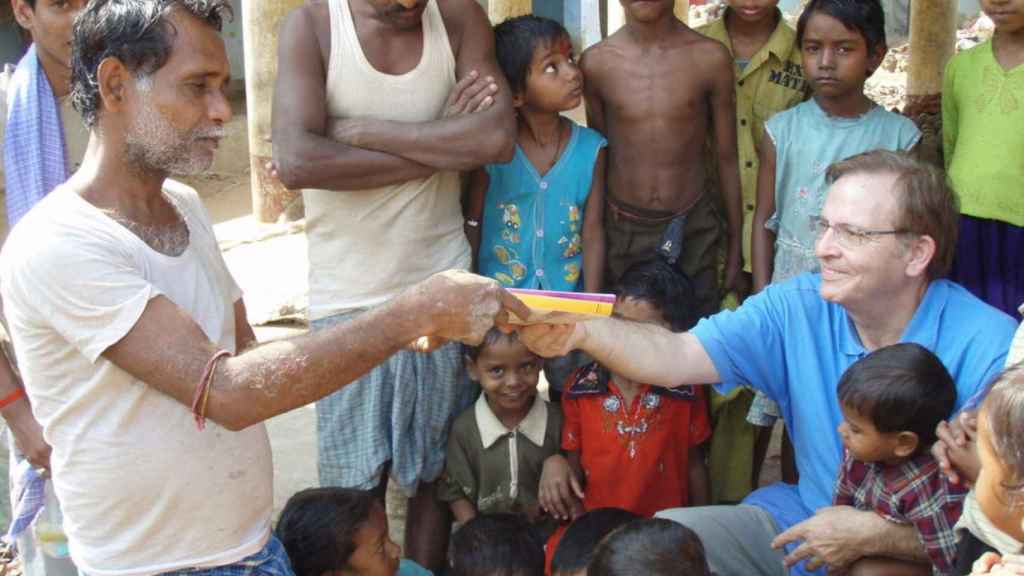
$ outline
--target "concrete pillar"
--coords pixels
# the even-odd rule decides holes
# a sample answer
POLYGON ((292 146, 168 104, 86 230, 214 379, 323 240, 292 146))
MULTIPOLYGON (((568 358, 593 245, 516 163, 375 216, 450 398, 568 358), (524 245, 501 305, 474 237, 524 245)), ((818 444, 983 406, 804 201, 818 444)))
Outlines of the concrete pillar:
POLYGON ((958 0, 931 0, 926 2, 911 2, 910 58, 907 84, 908 106, 917 107, 924 103, 932 103, 940 98, 944 67, 955 52, 958 0))
MULTIPOLYGON (((620 28, 625 22, 625 15, 619 0, 605 0, 607 3, 607 34, 610 35, 620 28)), ((674 11, 677 17, 684 22, 688 22, 689 10, 689 0, 675 0, 674 7, 674 11)))
POLYGON ((277 41, 280 24, 286 14, 303 4, 305 0, 275 0, 271 1, 246 1, 242 3, 242 14, 250 159, 251 169, 253 212, 258 222, 274 222, 297 197, 300 193, 287 190, 276 178, 271 177, 265 166, 272 156, 271 135, 271 115, 274 87, 277 75, 277 41))
MULTIPOLYGON (((532 13, 532 0, 480 0, 481 4, 486 8, 491 22, 496 24, 508 18, 532 13)), ((554 0, 541 0, 550 2, 554 0)))

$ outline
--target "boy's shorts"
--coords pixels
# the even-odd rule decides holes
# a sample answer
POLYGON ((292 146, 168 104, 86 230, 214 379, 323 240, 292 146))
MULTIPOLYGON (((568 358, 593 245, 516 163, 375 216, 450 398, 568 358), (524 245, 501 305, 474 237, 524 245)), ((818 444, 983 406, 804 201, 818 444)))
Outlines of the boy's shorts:
MULTIPOLYGON (((721 296, 719 289, 717 264, 719 243, 723 235, 722 223, 713 198, 706 192, 686 214, 685 228, 681 255, 676 263, 677 267, 688 276, 693 284, 696 301, 692 308, 700 319, 719 311, 721 296)), ((653 260, 669 225, 679 214, 648 210, 626 205, 609 196, 606 202, 605 222, 606 242, 606 281, 608 286, 614 286, 625 272, 632 266, 638 263, 653 260)))

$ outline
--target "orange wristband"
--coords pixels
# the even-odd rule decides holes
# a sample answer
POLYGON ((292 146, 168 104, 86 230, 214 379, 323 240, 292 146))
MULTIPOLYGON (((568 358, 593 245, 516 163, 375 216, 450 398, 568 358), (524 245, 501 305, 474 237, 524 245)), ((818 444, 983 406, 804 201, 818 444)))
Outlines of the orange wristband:
POLYGON ((0 409, 4 408, 12 403, 25 396, 25 392, 23 388, 18 388, 18 389, 0 400, 0 409))

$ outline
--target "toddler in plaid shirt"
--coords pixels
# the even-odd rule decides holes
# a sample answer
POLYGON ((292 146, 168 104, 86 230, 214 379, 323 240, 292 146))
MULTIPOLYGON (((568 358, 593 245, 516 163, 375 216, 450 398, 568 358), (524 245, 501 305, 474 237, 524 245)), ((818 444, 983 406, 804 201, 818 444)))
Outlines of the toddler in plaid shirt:
POLYGON ((940 360, 932 353, 918 344, 902 343, 877 350, 856 362, 841 377, 838 387, 838 398, 844 420, 838 428, 846 453, 837 483, 833 504, 873 511, 891 522, 913 526, 931 561, 931 565, 911 563, 893 558, 865 558, 851 566, 849 573, 861 576, 874 574, 918 576, 955 574, 956 539, 953 528, 960 514, 966 489, 948 482, 928 448, 936 441, 935 427, 950 416, 957 398, 954 381, 940 360))

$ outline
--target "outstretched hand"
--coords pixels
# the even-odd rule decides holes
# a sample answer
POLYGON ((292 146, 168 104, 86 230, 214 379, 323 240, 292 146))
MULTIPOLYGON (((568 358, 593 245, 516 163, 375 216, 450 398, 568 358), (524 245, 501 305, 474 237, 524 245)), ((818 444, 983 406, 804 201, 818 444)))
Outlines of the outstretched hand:
POLYGON ((585 337, 586 333, 585 323, 578 323, 574 324, 538 324, 517 327, 520 341, 535 353, 543 357, 548 358, 563 356, 574 350, 579 348, 585 337))
POLYGON ((448 341, 458 341, 473 345, 481 343, 487 332, 495 326, 507 332, 512 329, 508 323, 509 313, 524 316, 530 312, 523 303, 501 287, 495 280, 462 271, 453 270, 436 274, 412 288, 412 297, 416 299, 416 308, 430 317, 432 329, 409 346, 418 351, 429 351, 448 341))

